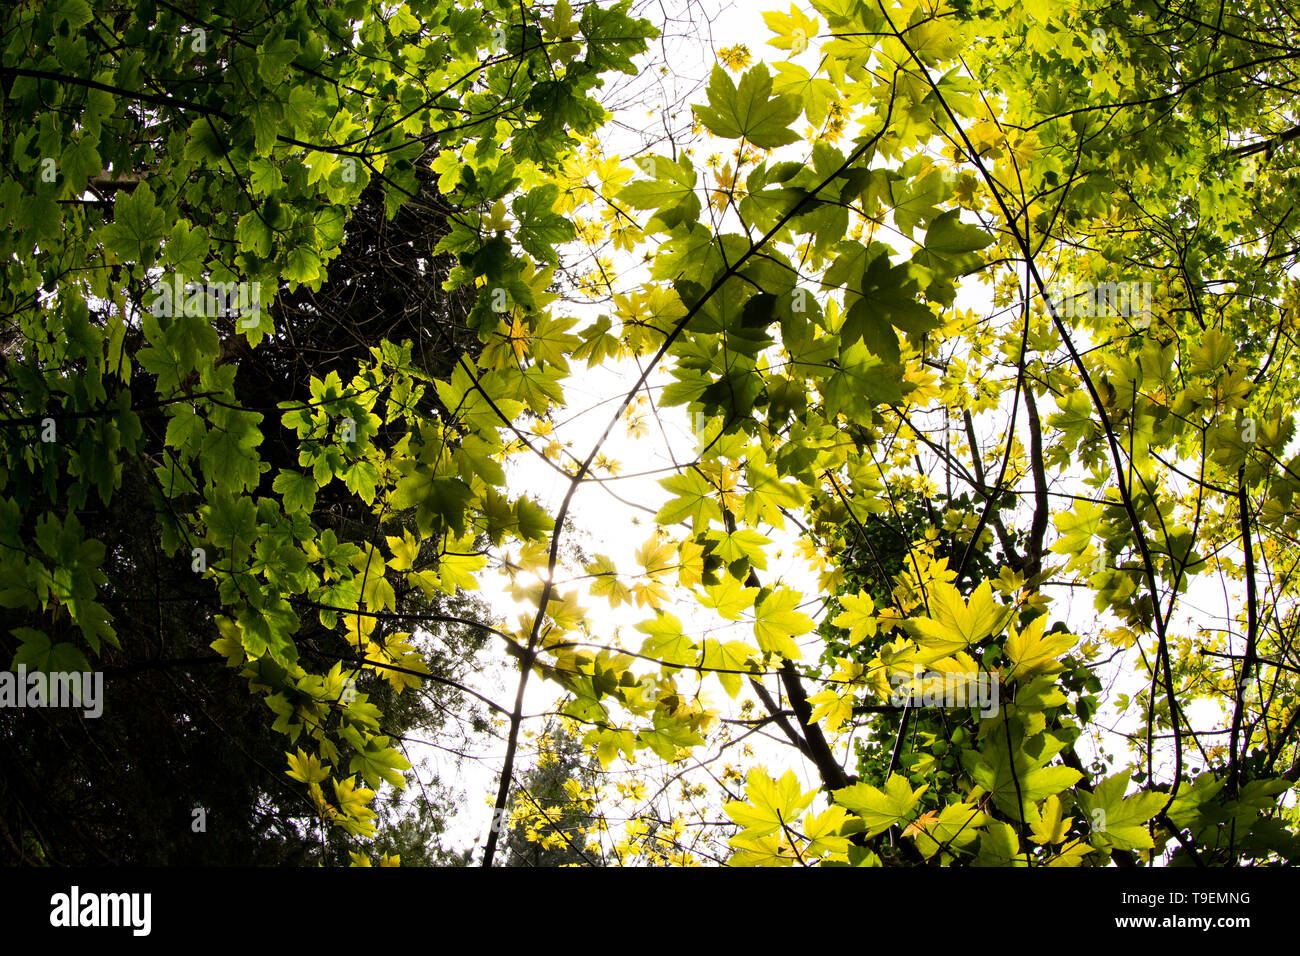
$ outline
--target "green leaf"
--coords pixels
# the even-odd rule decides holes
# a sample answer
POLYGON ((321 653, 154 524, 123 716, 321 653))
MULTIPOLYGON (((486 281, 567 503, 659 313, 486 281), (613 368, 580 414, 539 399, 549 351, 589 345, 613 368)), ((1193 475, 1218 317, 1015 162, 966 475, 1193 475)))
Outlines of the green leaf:
POLYGON ((317 486, 312 477, 296 471, 282 469, 273 483, 273 490, 282 496, 285 509, 289 511, 299 511, 310 514, 315 505, 317 486))
POLYGON ((756 146, 770 148, 794 142, 799 136, 787 127, 803 112, 799 99, 787 94, 771 96, 772 80, 765 65, 761 63, 745 72, 737 89, 721 65, 714 66, 707 92, 710 106, 693 106, 700 119, 709 130, 719 136, 735 139, 744 138, 756 146))
POLYGON ((243 645, 253 659, 267 654, 277 663, 284 667, 290 667, 298 661, 298 650, 292 638, 300 623, 297 616, 287 602, 278 598, 261 607, 242 609, 238 616, 243 645))
POLYGON ((802 656, 800 649, 793 639, 812 630, 814 623, 810 617, 796 609, 801 600, 801 594, 791 589, 784 588, 771 593, 757 604, 755 612, 755 634, 760 647, 767 651, 775 652, 788 659, 798 659, 802 656))
POLYGON ((860 818, 865 826, 865 836, 869 838, 909 819, 929 785, 923 786, 914 792, 905 778, 897 774, 891 774, 886 782, 884 792, 866 783, 856 783, 849 787, 832 791, 835 801, 860 818))
POLYGON ((1080 805, 1095 835, 1100 835, 1113 846, 1122 850, 1138 850, 1151 849, 1154 844, 1145 824, 1162 809, 1168 798, 1167 794, 1151 791, 1139 792, 1125 798, 1124 794, 1130 780, 1131 770, 1123 770, 1098 783, 1091 794, 1080 790, 1078 797, 1080 805))
MULTIPOLYGON (((704 594, 696 594, 702 605, 716 610, 719 615, 730 620, 739 620, 743 611, 751 607, 760 588, 751 587, 745 588, 732 576, 726 574, 717 585, 705 585, 704 594)), ((767 633, 774 635, 779 632, 779 627, 775 627, 767 633)))
POLYGON ((647 49, 643 36, 656 37, 659 33, 646 20, 634 20, 626 15, 631 5, 630 0, 620 0, 616 3, 607 5, 592 3, 584 4, 579 22, 581 33, 587 42, 586 67, 594 73, 615 70, 632 75, 637 73, 638 67, 632 56, 647 49))
POLYGON ((167 444, 180 450, 188 458, 197 453, 207 430, 205 420, 188 407, 178 406, 168 422, 165 439, 167 444))
POLYGON ((306 283, 316 280, 321 275, 319 255, 312 249, 300 246, 289 251, 283 275, 288 280, 306 283))
POLYGON ((994 242, 994 238, 976 226, 960 223, 960 210, 954 209, 943 213, 932 220, 927 231, 923 251, 915 256, 915 262, 949 276, 963 275, 976 270, 982 265, 982 259, 974 252, 994 242))
POLYGON ((106 248, 124 262, 137 262, 146 266, 151 265, 156 255, 159 242, 166 236, 166 218, 163 210, 157 207, 154 195, 147 183, 141 183, 131 192, 119 191, 116 196, 113 222, 102 230, 103 240, 106 248))
POLYGON ((184 276, 197 277, 204 269, 209 250, 209 236, 203 227, 191 227, 190 223, 180 219, 173 227, 164 252, 164 257, 174 270, 184 276))
POLYGON ((630 182, 619 191, 618 199, 636 209, 655 209, 656 213, 647 225, 646 229, 653 229, 657 223, 663 231, 673 230, 683 222, 696 222, 701 210, 701 203, 696 190, 696 173, 688 157, 683 154, 679 163, 661 156, 643 157, 639 162, 643 168, 653 168, 655 178, 630 182))
POLYGON ((697 663, 697 655, 692 641, 683 635, 681 621, 673 615, 659 611, 654 619, 637 624, 636 629, 648 635, 641 648, 642 654, 662 661, 666 664, 688 665, 697 663))
POLYGON ((290 63, 298 56, 300 49, 299 44, 295 41, 280 37, 280 38, 266 41, 258 48, 256 57, 259 75, 268 84, 274 86, 284 79, 287 74, 290 63))
POLYGON ((86 0, 59 0, 52 12, 52 21, 56 26, 65 22, 71 31, 76 31, 91 21, 92 17, 91 9, 86 0))
POLYGON ((662 487, 676 495, 655 514, 655 521, 663 525, 671 525, 689 518, 697 529, 707 524, 710 519, 722 520, 721 511, 714 497, 715 489, 698 471, 691 470, 672 476, 659 482, 662 487))
POLYGON ((979 852, 971 866, 992 867, 1003 867, 1028 866, 1028 861, 1020 849, 1019 836, 1013 826, 1001 821, 991 821, 980 835, 979 852))
POLYGON ((559 195, 559 187, 552 182, 533 189, 512 201, 512 209, 519 223, 517 239, 522 247, 537 259, 554 264, 558 259, 553 246, 574 239, 575 231, 570 221, 554 212, 554 206, 559 195))
POLYGON ((12 666, 16 668, 22 665, 28 669, 49 673, 87 672, 93 669, 82 652, 74 645, 64 642, 53 643, 48 635, 32 628, 19 627, 11 629, 10 633, 19 638, 21 643, 14 656, 12 666))
POLYGON ((59 170, 62 177, 62 194, 66 197, 80 196, 86 187, 89 177, 98 174, 103 168, 103 161, 97 149, 97 140, 89 136, 83 136, 64 150, 59 165, 59 170))
POLYGON ((764 546, 771 543, 770 539, 754 530, 746 528, 741 528, 734 532, 721 535, 715 552, 728 564, 744 558, 757 569, 762 570, 766 568, 766 558, 763 550, 764 546))
POLYGON ((554 520, 543 507, 525 496, 518 499, 514 507, 519 536, 526 540, 543 540, 548 532, 554 527, 554 520))
POLYGON ((188 129, 186 142, 183 152, 184 158, 204 165, 219 166, 225 156, 228 146, 217 126, 218 120, 207 116, 202 116, 192 122, 188 129))
POLYGON ((1048 743, 1046 735, 1040 734, 1015 751, 1013 771, 1003 734, 994 735, 981 751, 962 751, 960 755, 963 764, 978 784, 991 794, 997 807, 1008 815, 1018 816, 1017 797, 1027 806, 1046 799, 1077 783, 1083 777, 1080 772, 1067 766, 1043 766, 1062 746, 1061 742, 1048 743))

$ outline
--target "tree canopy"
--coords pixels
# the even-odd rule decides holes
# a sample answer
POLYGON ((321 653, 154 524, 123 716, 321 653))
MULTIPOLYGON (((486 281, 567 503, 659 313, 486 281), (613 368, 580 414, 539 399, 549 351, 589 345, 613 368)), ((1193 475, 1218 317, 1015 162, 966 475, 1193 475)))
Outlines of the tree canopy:
MULTIPOLYGON (((619 81, 673 69, 653 7, 617 1, 514 3, 25 0, 3 12, 0 133, 0 645, 16 670, 105 673, 105 728, 162 726, 203 740, 168 791, 200 796, 192 777, 238 770, 222 791, 240 808, 240 853, 260 852, 254 806, 282 821, 273 860, 545 865, 1275 866, 1300 857, 1297 616, 1297 236, 1300 22, 1282 6, 1070 0, 815 0, 764 13, 766 52, 738 42, 718 52, 693 104, 614 104, 619 81), (494 777, 481 846, 456 858, 432 851, 444 811, 402 809, 399 791, 431 780, 407 735, 455 728, 494 777), (161 699, 128 676, 140 669, 178 675, 161 699)), ((87 839, 26 808, 45 780, 64 803, 150 750, 123 739, 89 760, 82 714, 3 713, 4 758, 21 769, 0 824, 13 859, 50 861, 87 839)))

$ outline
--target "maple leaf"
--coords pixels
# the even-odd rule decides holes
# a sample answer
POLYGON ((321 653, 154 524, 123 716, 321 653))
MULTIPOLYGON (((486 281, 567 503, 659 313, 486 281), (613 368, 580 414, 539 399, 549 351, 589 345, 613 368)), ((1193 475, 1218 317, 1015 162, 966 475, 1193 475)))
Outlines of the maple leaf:
POLYGON ((805 792, 799 785, 793 770, 789 770, 778 780, 773 779, 763 767, 753 767, 747 776, 746 801, 732 801, 724 805, 723 810, 735 822, 744 828, 746 838, 762 837, 776 832, 793 823, 818 794, 817 788, 805 792))
POLYGON ((759 589, 754 587, 744 587, 730 575, 725 575, 717 585, 705 585, 703 594, 696 592, 697 598, 702 605, 716 610, 719 615, 730 620, 739 620, 743 611, 751 607, 759 589))
POLYGON ((925 590, 930 616, 925 618, 912 618, 903 622, 905 627, 927 651, 943 656, 965 649, 1002 630, 1013 614, 1015 609, 1002 606, 994 600, 990 583, 984 580, 972 594, 968 605, 963 599, 959 591, 950 584, 935 581, 925 590))
POLYGON ((791 639, 806 633, 813 628, 814 622, 808 615, 796 610, 802 596, 792 589, 784 588, 773 592, 759 602, 755 612, 755 635, 761 648, 777 653, 788 659, 799 659, 802 655, 798 645, 791 639))
POLYGON ((295 754, 287 754, 290 769, 285 772, 292 778, 304 783, 321 783, 329 777, 329 769, 327 765, 323 767, 317 756, 313 754, 309 755, 299 748, 295 754))
POLYGON ((1006 679, 1018 681, 1037 674, 1051 674, 1061 670, 1064 665, 1057 659, 1077 642, 1077 637, 1067 632, 1043 636, 1047 615, 1040 615, 1021 631, 1011 626, 1010 635, 1004 646, 1004 653, 1011 666, 1006 672, 1006 679))
POLYGON ((834 800, 860 819, 865 827, 865 836, 870 837, 880 833, 908 817, 929 786, 923 786, 914 792, 905 778, 897 774, 890 774, 883 791, 866 783, 859 783, 833 791, 834 800))
POLYGON ((870 594, 865 591, 860 591, 857 595, 840 595, 838 599, 844 610, 832 620, 833 626, 850 629, 849 646, 856 646, 868 637, 873 636, 877 633, 877 623, 874 613, 874 602, 870 594))

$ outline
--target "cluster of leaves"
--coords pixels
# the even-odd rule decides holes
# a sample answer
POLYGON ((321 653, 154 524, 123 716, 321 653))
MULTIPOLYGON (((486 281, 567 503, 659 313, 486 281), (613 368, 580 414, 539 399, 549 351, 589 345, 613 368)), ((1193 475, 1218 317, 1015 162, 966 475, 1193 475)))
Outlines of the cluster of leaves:
MULTIPOLYGON (((767 17, 790 61, 714 73, 696 115, 703 131, 734 144, 733 163, 698 171, 688 151, 639 158, 636 177, 608 201, 645 221, 657 244, 644 282, 615 315, 579 333, 592 355, 630 355, 669 376, 656 401, 708 419, 697 458, 661 484, 672 497, 655 517, 667 530, 638 553, 643 581, 675 579, 707 612, 752 628, 753 641, 693 637, 677 616, 658 609, 637 656, 669 664, 648 682, 616 648, 564 656, 573 716, 590 722, 603 762, 646 748, 678 760, 716 716, 698 689, 711 676, 734 698, 746 675, 765 712, 752 725, 776 724, 817 773, 832 805, 808 810, 817 793, 754 769, 744 799, 730 802, 737 863, 1133 864, 1163 854, 1180 864, 1266 863, 1293 858, 1296 838, 1280 798, 1296 777, 1291 521, 1293 351, 1291 128, 1240 147, 1233 140, 1293 117, 1277 94, 1293 80, 1287 56, 1267 83, 1251 72, 1289 24, 1261 5, 1217 29, 1215 11, 1053 5, 822 2, 767 17), (763 583, 771 537, 798 515, 804 553, 838 601, 823 623, 821 661, 801 667, 812 601, 787 582, 763 583), (1102 686, 1094 670, 1118 658, 1145 680, 1132 753, 1117 766, 1093 740, 1102 686), (1216 572, 1246 587, 1222 632, 1176 633, 1173 612, 1194 578, 1216 572), (946 678, 995 680, 1004 697, 995 714, 896 706, 896 689, 928 693, 946 678), (1047 617, 1060 584, 1094 589, 1098 625, 1079 636, 1047 617), (1067 312, 1056 287, 1135 282, 1123 300, 1067 312), (993 289, 990 315, 959 306, 956 284, 973 273, 993 289), (1225 726, 1194 730, 1185 711, 1198 698, 1226 706, 1225 726), (1266 150, 1274 168, 1241 175, 1237 160, 1266 150), (854 778, 835 752, 862 731, 854 778), (903 256, 880 236, 889 230, 912 246, 903 256), (848 116, 858 135, 837 149, 848 116), (940 472, 949 490, 939 495, 927 471, 940 472)), ((616 584, 607 565, 591 566, 608 598, 660 606, 668 596, 616 584)))
POLYGON ((508 865, 522 867, 605 866, 599 843, 590 839, 603 827, 597 812, 599 784, 592 756, 563 723, 549 726, 540 738, 536 761, 515 790, 509 817, 509 831, 506 842, 508 865))
MULTIPOLYGON (((280 776, 233 789, 306 808, 343 837, 376 835, 375 789, 402 786, 410 765, 392 735, 427 720, 397 697, 435 673, 442 705, 482 733, 487 724, 458 688, 491 630, 485 609, 466 599, 487 540, 540 538, 549 524, 532 501, 501 494, 500 439, 464 434, 478 391, 454 391, 489 335, 460 286, 498 279, 530 305, 546 293, 545 264, 568 233, 547 210, 555 190, 538 178, 605 115, 591 95, 600 75, 644 47, 645 31, 618 6, 545 19, 509 3, 295 4, 92 4, 78 0, 53 8, 22 2, 4 11, 3 130, 0 165, 4 410, 0 471, 0 571, 8 651, 14 664, 48 670, 194 668, 210 668, 208 658, 176 658, 177 649, 210 646, 246 681, 252 707, 233 706, 242 726, 254 718, 280 737, 280 776), (451 646, 441 653, 424 648, 403 621, 440 625, 451 646), (239 309, 212 306, 186 284, 242 290, 239 309), (517 228, 489 227, 488 207, 511 192, 517 228), (133 574, 155 581, 148 597, 131 592, 133 574), (174 602, 165 633, 149 617, 174 602), (456 366, 462 378, 429 386, 456 366)), ((73 858, 27 814, 16 826, 16 858, 73 858)), ((138 695, 110 681, 109 704, 148 715, 138 695)), ((26 780, 55 782, 50 761, 25 755, 26 780)), ((441 826, 426 810, 400 824, 425 839, 441 826)), ((187 710, 230 691, 200 678, 187 710)), ((264 731, 240 762, 252 769, 274 744, 264 731)), ((230 815, 253 838, 261 825, 245 813, 230 815)), ((174 786, 201 807, 207 788, 174 786)), ((208 732, 223 715, 204 714, 208 732)))
MULTIPOLYGON (((621 3, 568 6, 339 3, 270 9, 248 0, 236 10, 130 9, 22 5, 8 15, 0 218, 7 335, 0 603, 14 612, 15 661, 57 669, 123 643, 102 598, 106 546, 83 520, 92 494, 108 507, 131 460, 152 486, 162 549, 176 561, 202 549, 222 654, 290 737, 289 771, 322 817, 353 837, 374 835, 373 790, 409 769, 365 693, 343 702, 343 662, 378 672, 397 692, 429 676, 408 624, 457 619, 492 635, 519 666, 513 706, 497 705, 506 745, 483 862, 493 863, 508 815, 550 853, 569 813, 596 814, 594 791, 577 779, 557 825, 513 799, 529 679, 550 679, 601 766, 658 758, 676 780, 689 756, 773 725, 818 779, 807 789, 794 771, 727 773, 711 795, 683 786, 703 834, 710 807, 726 809, 733 864, 1036 866, 1283 863, 1298 851, 1288 793, 1297 777, 1295 498, 1300 479, 1289 407, 1296 402, 1294 165, 1293 24, 1261 2, 1230 14, 1216 5, 823 0, 766 17, 785 59, 770 66, 733 47, 693 110, 698 134, 732 151, 701 164, 677 144, 624 165, 591 138, 606 116, 594 95, 604 72, 632 73, 653 29, 621 3), (235 380, 249 353, 284 347, 286 309, 315 318, 344 227, 374 180, 392 217, 412 195, 447 221, 427 255, 465 320, 438 366, 384 327, 346 369, 320 357, 294 397, 254 407, 235 380), (642 409, 681 409, 700 423, 697 452, 659 484, 668 496, 630 567, 597 553, 569 585, 561 557, 576 494, 614 469, 602 450, 613 428, 642 409), (591 322, 556 313, 562 251, 599 221, 620 249, 645 251, 645 271, 591 322), (261 284, 260 308, 233 318, 149 311, 159 271, 261 284), (602 437, 579 455, 554 438, 578 364, 626 372, 602 437), (473 590, 501 568, 524 611, 515 627, 440 613, 431 603, 473 590), (1138 725, 1121 756, 1096 743, 1101 692, 1106 667, 1131 673, 1138 725), (1221 629, 1176 624, 1192 587, 1215 573, 1238 588, 1221 629), (510 487, 506 464, 534 458, 563 488, 553 509, 510 487), (592 621, 586 600, 648 612, 630 645, 592 621), (1095 620, 1052 620, 1065 587, 1093 589, 1095 620), (996 707, 924 703, 969 683, 998 688, 996 707), (776 573, 775 553, 791 538, 816 585, 776 573), (1125 288, 1067 311, 1057 288, 1125 288), (1222 707, 1223 726, 1193 727, 1187 707, 1198 700, 1222 707), (347 650, 316 672, 319 627, 347 650), (265 433, 279 426, 295 454, 272 460, 265 433), (741 712, 723 724, 712 682, 741 712), (189 43, 143 45, 151 30, 189 43), (47 417, 63 438, 38 440, 47 417), (423 175, 442 195, 420 200, 423 175)), ((716 857, 714 848, 628 791, 638 808, 618 848, 652 835, 664 863, 716 857)))

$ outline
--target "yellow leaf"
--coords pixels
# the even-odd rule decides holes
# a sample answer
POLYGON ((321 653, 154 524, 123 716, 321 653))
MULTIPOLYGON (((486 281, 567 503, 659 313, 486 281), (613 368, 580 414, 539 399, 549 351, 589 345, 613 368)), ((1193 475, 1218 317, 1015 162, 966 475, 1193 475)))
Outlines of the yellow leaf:
POLYGON ((307 754, 299 748, 296 754, 287 754, 290 768, 286 773, 293 779, 309 784, 323 782, 328 776, 328 768, 323 766, 316 756, 307 754))
POLYGON ((1005 656, 1011 665, 1006 674, 1008 680, 1020 681, 1032 675, 1054 673, 1062 669, 1063 665, 1057 658, 1076 644, 1077 637, 1068 633, 1055 634, 1044 637, 1043 633, 1047 615, 1043 615, 1033 620, 1023 631, 1018 631, 1013 627, 1004 648, 1005 656))
POLYGON ((731 844, 738 849, 728 862, 733 866, 792 866, 796 861, 794 851, 781 835, 771 834, 758 838, 750 838, 740 835, 732 838, 731 844))
POLYGON ((818 856, 847 853, 850 838, 839 834, 847 816, 847 812, 842 806, 832 805, 820 814, 816 815, 810 812, 805 816, 802 831, 811 842, 803 852, 807 856, 818 856))
POLYGON ((817 788, 803 792, 792 770, 788 770, 778 782, 761 767, 753 767, 747 776, 746 801, 731 801, 722 808, 732 820, 745 828, 745 837, 752 839, 774 833, 793 823, 812 801, 818 792, 817 788))
POLYGON ((473 574, 486 566, 488 558, 486 554, 457 550, 447 550, 439 555, 439 586, 444 593, 454 596, 457 590, 478 590, 479 584, 473 574))
POLYGON ((679 545, 679 553, 678 580, 681 585, 688 588, 702 582, 704 566, 703 553, 703 546, 691 539, 686 539, 679 545))
POLYGON ((705 585, 703 596, 697 592, 697 598, 703 606, 715 609, 721 616, 730 620, 739 620, 742 611, 752 606, 754 598, 760 589, 752 587, 745 588, 734 578, 727 574, 717 585, 705 585))
POLYGON ((585 566, 585 570, 595 578, 589 588, 593 595, 606 597, 612 607, 618 607, 621 603, 632 603, 632 592, 619 578, 612 559, 602 554, 598 554, 592 563, 585 566))
POLYGON ((657 536, 653 535, 636 550, 636 559, 641 566, 645 568, 645 573, 651 577, 661 576, 676 565, 676 548, 671 540, 661 541, 657 536))
POLYGON ((399 571, 410 571, 417 557, 419 549, 419 541, 413 537, 409 531, 404 531, 402 537, 386 536, 386 540, 395 556, 388 566, 399 571))
POLYGON ((227 665, 232 667, 237 666, 245 660, 245 653, 239 626, 232 620, 223 616, 216 616, 215 620, 222 636, 209 645, 212 649, 225 656, 227 665))
POLYGON ((720 642, 715 639, 705 639, 702 643, 702 666, 713 671, 729 696, 734 699, 740 690, 742 679, 741 671, 749 669, 748 664, 753 654, 753 650, 741 641, 720 642))
POLYGON ((792 3, 789 15, 773 11, 763 13, 764 23, 778 36, 767 41, 769 45, 785 50, 790 50, 793 56, 805 51, 813 38, 819 34, 819 21, 815 18, 809 18, 792 3))
POLYGON ((853 699, 851 695, 842 696, 833 688, 827 688, 807 698, 808 702, 814 706, 810 719, 815 722, 822 721, 826 730, 833 733, 852 716, 853 699))
POLYGON ((871 837, 902 821, 909 816, 928 786, 923 786, 914 792, 904 777, 893 773, 887 781, 883 791, 864 783, 859 783, 834 791, 834 799, 861 819, 866 826, 865 836, 871 837))
POLYGON ((720 62, 729 69, 734 71, 743 69, 752 62, 752 55, 747 46, 743 43, 720 49, 717 54, 720 62))
POLYGON ((1041 845, 1061 842, 1074 819, 1062 816, 1062 808, 1058 795, 1053 795, 1044 801, 1038 820, 1030 820, 1033 833, 1032 841, 1041 845))
POLYGON ((1076 867, 1081 865, 1083 859, 1095 850, 1081 839, 1075 839, 1064 845, 1057 856, 1048 861, 1047 866, 1052 867, 1076 867))
POLYGON ((929 618, 913 618, 904 622, 904 627, 915 636, 922 647, 945 656, 964 649, 986 638, 1004 627, 1014 611, 997 603, 993 598, 991 584, 986 579, 973 593, 968 604, 964 602, 959 591, 951 585, 943 582, 931 582, 927 589, 929 618))
POLYGON ((808 615, 795 610, 802 597, 799 593, 790 589, 782 589, 772 593, 757 605, 755 621, 755 635, 762 650, 775 652, 789 659, 798 659, 802 656, 799 647, 791 638, 807 633, 813 628, 814 622, 808 615))
POLYGON ((866 591, 860 591, 858 595, 842 595, 839 599, 841 605, 844 609, 832 622, 833 626, 850 629, 849 646, 856 646, 868 637, 873 636, 877 633, 877 623, 874 615, 874 601, 866 591))

